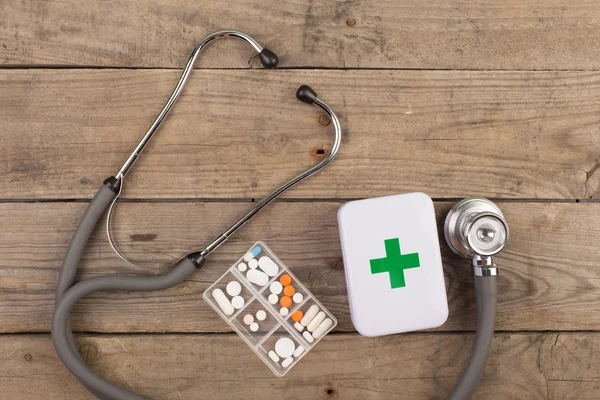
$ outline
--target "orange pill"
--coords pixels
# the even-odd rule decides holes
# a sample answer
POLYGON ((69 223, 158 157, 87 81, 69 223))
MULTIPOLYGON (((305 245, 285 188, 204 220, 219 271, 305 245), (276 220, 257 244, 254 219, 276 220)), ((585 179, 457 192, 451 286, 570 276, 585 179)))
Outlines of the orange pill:
POLYGON ((284 307, 289 308, 292 304, 292 300, 290 297, 286 296, 282 296, 280 300, 280 303, 282 307, 284 307))
POLYGON ((288 274, 283 274, 280 278, 280 283, 284 286, 288 286, 291 284, 292 280, 291 276, 288 274))
POLYGON ((295 288, 294 287, 290 285, 291 286, 286 286, 283 290, 284 295, 287 296, 291 297, 293 296, 295 292, 295 288))
POLYGON ((303 312, 299 310, 292 314, 292 320, 296 322, 300 322, 303 317, 303 312))

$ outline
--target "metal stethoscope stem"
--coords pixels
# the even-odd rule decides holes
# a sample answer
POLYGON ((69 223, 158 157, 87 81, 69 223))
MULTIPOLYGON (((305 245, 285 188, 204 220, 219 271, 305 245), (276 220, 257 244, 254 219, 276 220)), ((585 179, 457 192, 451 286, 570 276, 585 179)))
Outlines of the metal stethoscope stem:
POLYGON ((181 94, 193 69, 195 63, 201 51, 210 43, 218 38, 229 37, 236 37, 244 40, 248 43, 259 53, 263 52, 263 47, 250 36, 242 32, 231 30, 224 30, 222 31, 214 32, 198 42, 188 60, 183 70, 180 78, 176 86, 165 105, 155 120, 134 150, 125 162, 119 171, 114 177, 118 180, 122 180, 127 174, 145 147, 159 128, 167 116, 181 94))
MULTIPOLYGON (((323 168, 333 160, 339 149, 341 138, 341 127, 338 118, 328 105, 316 97, 314 104, 322 109, 328 114, 334 126, 335 132, 334 144, 329 153, 322 161, 285 183, 276 189, 258 202, 226 230, 222 234, 217 237, 201 251, 201 256, 206 256, 217 248, 228 239, 228 237, 234 233, 253 217, 259 211, 286 191, 298 183, 314 174, 323 168)), ((307 86, 300 89, 309 90, 307 86)))
MULTIPOLYGON (((115 176, 119 191, 108 211, 106 229, 107 237, 112 248, 119 257, 130 265, 139 266, 125 257, 119 250, 111 234, 111 220, 114 208, 124 186, 124 179, 139 156, 163 122, 181 94, 201 51, 210 43, 216 39, 229 36, 243 39, 251 45, 259 54, 261 61, 265 67, 270 68, 275 67, 278 61, 276 56, 267 49, 265 49, 252 38, 242 32, 225 30, 213 33, 202 40, 197 44, 189 58, 178 82, 167 102, 149 129, 115 176)), ((315 165, 280 186, 257 203, 227 229, 210 242, 205 248, 198 253, 203 258, 216 249, 248 221, 259 211, 290 188, 319 171, 332 161, 338 152, 341 140, 341 128, 339 120, 335 113, 327 104, 317 97, 316 93, 309 86, 301 86, 297 92, 297 98, 301 101, 317 106, 327 113, 334 127, 335 133, 333 146, 325 158, 315 165)))

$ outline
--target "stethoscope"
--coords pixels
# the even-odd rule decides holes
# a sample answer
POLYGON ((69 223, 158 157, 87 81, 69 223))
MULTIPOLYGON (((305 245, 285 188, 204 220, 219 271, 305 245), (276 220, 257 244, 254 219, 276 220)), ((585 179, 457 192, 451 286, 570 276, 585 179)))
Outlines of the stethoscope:
MULTIPOLYGON (((89 368, 81 358, 73 338, 69 316, 74 305, 83 297, 98 291, 151 291, 164 289, 180 284, 204 264, 206 258, 262 209, 289 189, 322 169, 333 160, 339 149, 341 138, 341 126, 338 118, 331 108, 309 87, 304 85, 297 90, 296 96, 300 101, 317 106, 329 116, 335 131, 334 143, 326 156, 318 163, 282 185, 257 203, 227 229, 208 244, 203 250, 191 253, 182 258, 165 274, 153 276, 108 276, 96 277, 74 284, 75 275, 83 252, 92 233, 102 215, 110 208, 107 218, 111 215, 117 199, 122 191, 125 177, 143 150, 164 120, 182 92, 200 52, 210 43, 216 39, 226 37, 236 37, 244 40, 254 48, 262 65, 266 68, 274 68, 278 63, 278 58, 274 53, 258 44, 253 38, 239 31, 223 30, 209 35, 199 42, 194 49, 172 94, 152 125, 116 175, 107 178, 88 206, 74 234, 64 259, 57 286, 55 308, 52 319, 51 332, 54 347, 60 359, 68 370, 95 396, 103 400, 124 400, 143 399, 143 397, 119 387, 98 375, 89 368)), ((133 264, 120 253, 110 235, 110 222, 107 220, 107 232, 110 244, 118 255, 127 262, 133 264)))
POLYGON ((447 242, 452 251, 463 257, 471 259, 476 299, 476 330, 475 341, 470 360, 461 377, 448 399, 453 400, 461 400, 470 399, 478 385, 485 368, 494 332, 496 317, 497 293, 497 279, 498 269, 493 257, 500 252, 506 244, 509 236, 508 225, 499 207, 489 200, 481 198, 467 198, 454 205, 447 215, 444 226, 444 234, 447 242))
MULTIPOLYGON (((181 283, 202 266, 206 258, 263 208, 289 189, 322 169, 333 160, 339 149, 341 138, 341 127, 337 116, 327 104, 320 99, 310 87, 303 85, 296 91, 296 96, 300 101, 317 106, 328 115, 335 129, 335 136, 332 148, 323 160, 282 185, 257 203, 227 229, 213 240, 202 250, 191 253, 181 258, 166 274, 151 276, 108 276, 96 277, 74 284, 75 276, 82 254, 93 231, 102 216, 107 210, 107 235, 111 246, 118 256, 133 265, 118 249, 110 233, 110 220, 115 204, 123 189, 125 177, 143 150, 162 123, 182 92, 200 52, 215 39, 232 36, 242 39, 254 48, 262 65, 266 68, 274 68, 278 63, 277 56, 244 33, 231 30, 224 30, 208 35, 196 45, 172 94, 154 122, 117 174, 106 179, 88 206, 74 234, 64 259, 57 286, 55 308, 52 319, 51 331, 54 347, 60 359, 69 371, 95 396, 103 400, 121 400, 144 399, 138 395, 117 386, 93 372, 81 358, 73 337, 69 316, 73 306, 82 298, 97 291, 151 291, 165 289, 181 283)), ((470 398, 478 384, 485 366, 494 331, 496 307, 496 281, 497 269, 493 258, 504 246, 508 238, 508 227, 500 209, 488 199, 464 199, 456 204, 449 213, 445 225, 445 235, 451 250, 472 260, 477 307, 477 330, 473 352, 469 363, 450 398, 454 400, 470 398)))

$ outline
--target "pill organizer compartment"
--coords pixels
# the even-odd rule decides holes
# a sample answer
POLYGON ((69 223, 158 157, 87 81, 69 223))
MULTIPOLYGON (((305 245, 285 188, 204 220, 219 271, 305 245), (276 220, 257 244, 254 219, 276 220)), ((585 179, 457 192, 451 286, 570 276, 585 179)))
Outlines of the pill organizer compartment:
MULTIPOLYGON (((313 348, 316 343, 337 325, 337 321, 294 275, 280 259, 262 242, 257 242, 212 285, 204 292, 203 297, 255 352, 277 376, 282 377, 305 355, 313 348), (300 311, 304 314, 313 305, 318 307, 318 313, 323 312, 325 316, 319 325, 328 318, 331 322, 330 326, 321 328, 323 334, 318 338, 310 337, 305 326, 302 333, 294 327, 294 313, 300 311), (244 300, 243 306, 230 314, 233 298, 237 287, 231 287, 228 294, 227 287, 232 280, 241 283, 240 295, 244 300), (286 345, 289 352, 290 342, 293 342, 294 352, 290 357, 278 356, 276 346, 286 356, 286 345), (266 318, 262 321, 258 320, 257 313, 262 310, 266 313, 266 318), (219 289, 229 301, 224 301, 220 293, 214 294, 215 289, 219 289), (251 270, 255 270, 265 275, 250 272, 250 280, 247 273, 251 270), (293 287, 293 294, 285 287, 293 287), (282 305, 281 297, 288 297, 282 305), (294 300, 293 296, 297 293, 301 294, 294 300), (278 340, 287 338, 278 344, 278 340)), ((236 306, 240 303, 238 298, 236 306)))
POLYGON ((331 331, 337 324, 335 317, 319 302, 311 297, 306 301, 285 319, 285 324, 295 331, 299 333, 306 342, 313 346, 331 331))
POLYGON ((291 335, 289 331, 283 327, 280 327, 263 341, 257 349, 258 353, 276 375, 281 376, 285 375, 301 358, 303 358, 309 349, 309 346, 294 335, 291 335))
POLYGON ((280 314, 284 317, 291 315, 298 307, 311 298, 306 289, 288 269, 283 270, 267 285, 262 290, 260 294, 265 300, 272 304, 275 309, 280 310, 280 314), (281 313, 281 308, 286 308, 287 312, 281 313))
POLYGON ((254 345, 260 342, 263 338, 280 324, 279 320, 273 315, 273 311, 256 299, 252 301, 237 314, 232 322, 233 325, 238 329, 238 333, 247 339, 247 341, 254 345))
POLYGON ((209 302, 212 306, 223 318, 228 319, 233 317, 250 302, 255 298, 255 294, 249 289, 240 277, 229 271, 228 271, 203 294, 204 299, 209 302))

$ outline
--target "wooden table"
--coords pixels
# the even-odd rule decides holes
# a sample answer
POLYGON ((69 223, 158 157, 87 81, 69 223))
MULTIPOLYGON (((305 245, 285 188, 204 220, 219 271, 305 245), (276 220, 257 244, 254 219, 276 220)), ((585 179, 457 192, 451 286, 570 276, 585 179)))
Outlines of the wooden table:
POLYGON ((204 53, 179 103, 132 172, 115 216, 115 236, 123 252, 145 266, 137 269, 124 264, 111 251, 100 225, 92 238, 79 273, 79 279, 108 274, 157 274, 167 271, 165 264, 205 243, 272 188, 323 157, 331 143, 332 126, 319 110, 297 102, 293 94, 300 84, 310 84, 340 115, 344 136, 338 158, 321 173, 293 189, 218 250, 201 271, 179 287, 156 293, 101 293, 84 299, 71 314, 82 356, 93 369, 114 382, 154 399, 433 399, 446 398, 470 356, 476 316, 469 266, 441 244, 451 313, 447 323, 434 331, 367 339, 355 333, 349 317, 336 219, 336 208, 349 199, 422 191, 434 198, 440 226, 451 204, 468 195, 496 199, 512 228, 509 246, 497 259, 500 269, 497 332, 477 399, 600 399, 600 148, 600 5, 597 1, 533 0, 326 1, 239 0, 235 2, 95 0, 81 1, 2 0, 0 6, 0 80, 0 399, 89 399, 93 397, 65 370, 54 352, 48 332, 60 264, 78 220, 103 179, 116 172, 165 102, 195 42, 216 29, 231 28, 248 32, 281 56, 280 68, 270 72, 259 67, 249 48, 238 40, 221 40, 204 53), (339 326, 284 378, 276 378, 203 300, 200 295, 251 243, 264 239, 339 320, 339 326))

